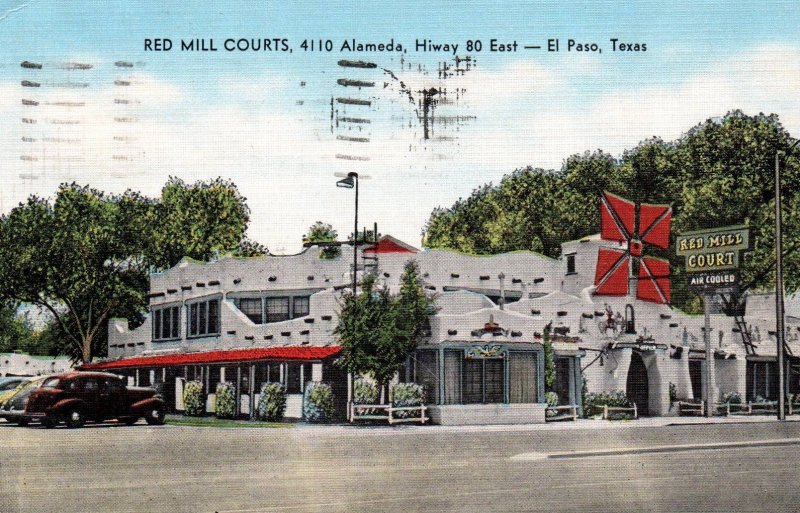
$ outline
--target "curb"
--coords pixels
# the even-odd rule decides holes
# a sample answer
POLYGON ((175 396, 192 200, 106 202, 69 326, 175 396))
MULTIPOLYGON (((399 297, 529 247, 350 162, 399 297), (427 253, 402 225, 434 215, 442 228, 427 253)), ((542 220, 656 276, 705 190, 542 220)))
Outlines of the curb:
POLYGON ((619 448, 553 453, 522 453, 509 458, 513 461, 533 461, 547 459, 570 459, 575 458, 598 457, 655 453, 685 452, 699 450, 717 450, 733 448, 764 447, 795 445, 800 445, 800 438, 792 438, 788 439, 756 440, 750 441, 688 444, 646 447, 619 448))

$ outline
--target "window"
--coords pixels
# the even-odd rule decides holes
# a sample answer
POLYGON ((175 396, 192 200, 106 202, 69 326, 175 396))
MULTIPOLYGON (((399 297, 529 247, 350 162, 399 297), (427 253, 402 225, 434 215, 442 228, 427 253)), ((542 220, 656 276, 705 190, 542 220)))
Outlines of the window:
POLYGON ((503 382, 504 372, 504 359, 465 359, 463 369, 463 400, 464 404, 487 403, 504 403, 504 386, 503 382))
POLYGON ((57 378, 49 378, 42 383, 41 387, 44 388, 57 388, 59 384, 60 380, 57 378))
POLYGON ((777 366, 776 362, 764 361, 747 361, 746 377, 747 395, 749 400, 754 400, 759 397, 769 400, 777 399, 778 393, 777 366))
POLYGON ((293 297, 293 318, 303 317, 309 315, 310 309, 310 299, 307 295, 303 297, 293 297))
POLYGON ((425 402, 432 404, 438 403, 439 394, 438 379, 438 351, 423 350, 417 352, 416 356, 415 373, 416 382, 424 387, 425 393, 425 402))
POLYGON ((239 308, 254 324, 261 324, 263 321, 262 302, 262 298, 243 298, 239 300, 239 308))
POLYGON ((565 255, 566 257, 567 269, 566 274, 576 274, 576 254, 572 253, 574 254, 569 254, 565 255))
POLYGON ((219 319, 220 311, 220 299, 211 300, 194 303, 187 305, 188 315, 188 335, 191 337, 210 335, 218 335, 220 332, 220 323, 219 319))
POLYGON ((289 319, 289 297, 270 297, 266 299, 266 323, 284 321, 289 319))
POLYGON ((168 307, 161 307, 152 309, 152 340, 163 340, 178 339, 180 336, 179 330, 180 324, 180 306, 172 306, 168 307))
POLYGON ((287 373, 285 386, 286 384, 287 393, 292 394, 302 393, 304 389, 304 382, 307 382, 311 380, 311 363, 288 363, 286 366, 287 373))

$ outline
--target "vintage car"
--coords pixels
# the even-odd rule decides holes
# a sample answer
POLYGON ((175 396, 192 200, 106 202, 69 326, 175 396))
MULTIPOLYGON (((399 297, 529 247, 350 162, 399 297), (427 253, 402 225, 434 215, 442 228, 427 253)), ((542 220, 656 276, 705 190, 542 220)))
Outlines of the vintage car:
POLYGON ((134 424, 139 418, 144 417, 148 424, 159 425, 164 423, 165 403, 153 388, 127 387, 123 378, 112 374, 99 372, 72 372, 53 376, 44 381, 41 386, 29 395, 23 418, 28 421, 40 420, 45 427, 52 428, 62 421, 70 428, 79 428, 87 421, 102 422, 109 419, 115 419, 130 425, 134 424))
POLYGON ((28 382, 33 378, 22 376, 20 377, 6 377, 0 378, 0 409, 3 404, 28 382))
POLYGON ((0 418, 3 418, 9 422, 14 422, 20 425, 27 425, 29 420, 24 417, 26 403, 31 392, 39 387, 50 376, 40 376, 31 379, 17 386, 0 406, 0 418))

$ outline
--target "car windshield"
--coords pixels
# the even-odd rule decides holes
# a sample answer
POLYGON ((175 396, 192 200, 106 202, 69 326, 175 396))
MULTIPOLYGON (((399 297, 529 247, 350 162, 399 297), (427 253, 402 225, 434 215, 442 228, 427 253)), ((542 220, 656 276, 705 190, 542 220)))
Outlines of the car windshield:
POLYGON ((46 380, 40 385, 44 388, 56 388, 58 385, 60 380, 57 378, 50 378, 46 380))
POLYGON ((5 391, 14 389, 18 386, 24 381, 22 380, 10 380, 0 384, 0 391, 5 391))

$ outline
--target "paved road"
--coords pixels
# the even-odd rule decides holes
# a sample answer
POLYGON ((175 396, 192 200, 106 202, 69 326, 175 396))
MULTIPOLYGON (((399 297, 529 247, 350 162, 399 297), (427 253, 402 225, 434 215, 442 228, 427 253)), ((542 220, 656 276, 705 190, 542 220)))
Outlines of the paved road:
POLYGON ((0 512, 110 512, 114 511, 223 512, 477 511, 482 512, 553 511, 797 511, 800 507, 800 444, 595 456, 548 459, 547 454, 603 449, 800 438, 800 423, 773 423, 596 429, 479 431, 435 428, 367 429, 230 429, 163 426, 88 426, 80 430, 19 428, 0 423, 0 512), (532 453, 544 456, 526 460, 532 453))

